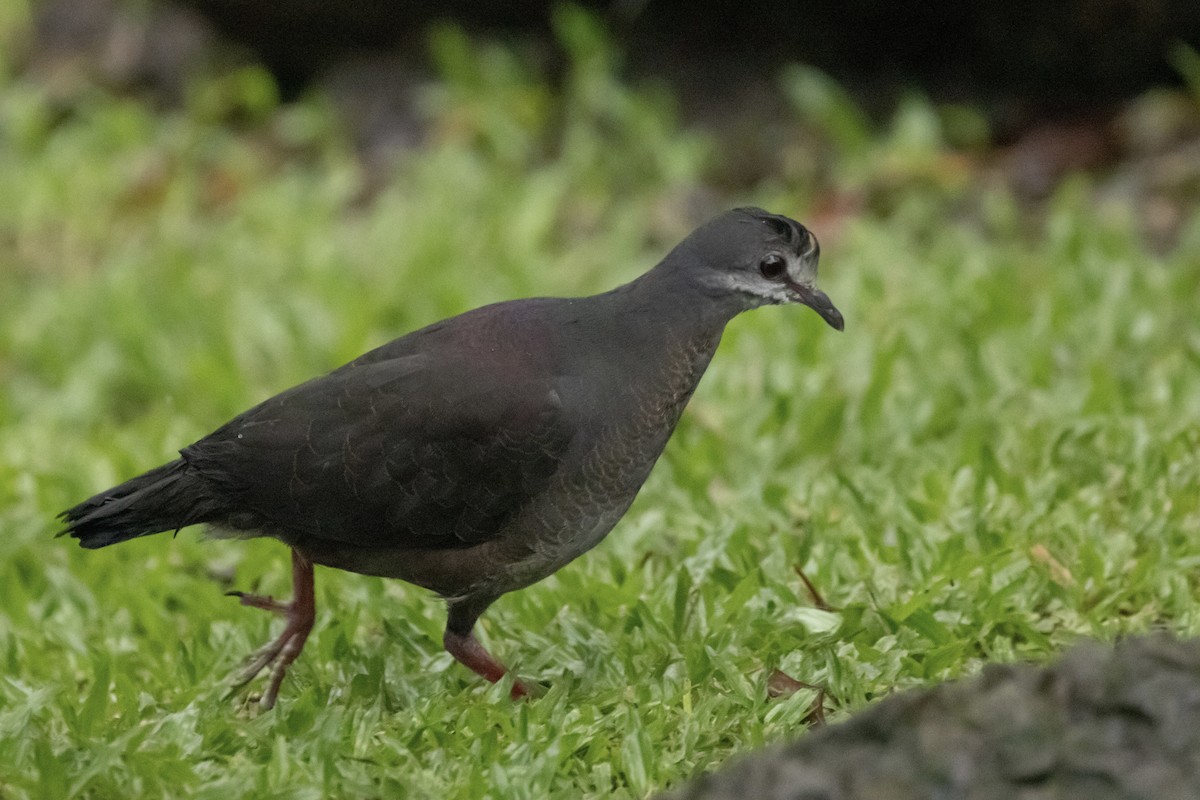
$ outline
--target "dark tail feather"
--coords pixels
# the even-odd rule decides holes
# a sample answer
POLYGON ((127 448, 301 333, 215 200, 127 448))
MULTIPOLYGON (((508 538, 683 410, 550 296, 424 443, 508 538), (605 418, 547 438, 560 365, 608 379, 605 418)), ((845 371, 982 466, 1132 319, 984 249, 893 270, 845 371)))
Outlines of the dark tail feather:
POLYGON ((82 547, 94 549, 162 531, 173 530, 204 521, 205 493, 199 479, 191 473, 183 460, 179 459, 145 473, 97 495, 59 514, 67 528, 58 535, 69 535, 78 539, 82 547))

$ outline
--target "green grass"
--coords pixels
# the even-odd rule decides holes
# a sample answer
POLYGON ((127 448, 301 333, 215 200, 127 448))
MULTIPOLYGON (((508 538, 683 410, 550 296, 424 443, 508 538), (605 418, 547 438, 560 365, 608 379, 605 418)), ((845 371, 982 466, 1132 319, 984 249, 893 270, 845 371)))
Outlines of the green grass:
MULTIPOLYGON (((801 735, 812 693, 769 702, 765 682, 773 668, 828 687, 839 716, 894 690, 965 675, 991 660, 1048 659, 1080 636, 1111 637, 1158 628, 1195 635, 1200 551, 1200 218, 1194 211, 1169 255, 1146 252, 1128 208, 1095 205, 1082 178, 1060 189, 1031 230, 1007 194, 938 178, 939 129, 927 105, 908 104, 891 134, 854 145, 854 182, 891 163, 920 167, 889 186, 886 199, 824 240, 823 284, 848 318, 844 336, 801 308, 767 308, 736 320, 667 452, 629 515, 599 548, 539 585, 504 598, 483 618, 484 640, 520 674, 550 687, 544 698, 516 705, 440 651, 443 608, 424 592, 396 582, 319 570, 318 627, 271 714, 224 697, 224 679, 279 623, 222 596, 231 587, 287 594, 288 558, 279 544, 203 541, 195 529, 89 553, 53 536, 61 508, 159 462, 247 406, 410 329, 483 303, 529 294, 588 294, 639 275, 688 229, 679 205, 722 161, 714 143, 680 130, 661 95, 613 79, 613 54, 586 19, 564 11, 558 23, 574 63, 560 92, 505 48, 472 46, 450 29, 433 38, 445 78, 429 96, 431 143, 402 159, 376 195, 319 97, 281 108, 257 71, 206 87, 184 111, 159 113, 136 101, 84 89, 65 112, 40 87, 9 76, 0 83, 0 689, 0 797, 644 797, 752 747, 801 735), (838 611, 816 611, 793 569, 809 574, 838 611)), ((732 198, 804 217, 818 188, 803 169, 732 198)), ((798 74, 808 101, 823 88, 798 74)))

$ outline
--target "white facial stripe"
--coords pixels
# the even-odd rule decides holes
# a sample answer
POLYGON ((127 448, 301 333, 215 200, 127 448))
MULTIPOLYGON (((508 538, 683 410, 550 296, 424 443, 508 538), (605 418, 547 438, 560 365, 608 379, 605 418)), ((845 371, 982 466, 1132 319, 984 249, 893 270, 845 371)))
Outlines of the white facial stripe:
POLYGON ((794 298, 783 284, 768 281, 756 273, 741 272, 735 273, 720 272, 708 275, 710 284, 715 286, 726 292, 734 292, 758 299, 760 304, 780 304, 792 302, 794 298))
MULTIPOLYGON (((746 298, 751 306, 769 304, 782 304, 796 302, 798 298, 782 283, 767 279, 755 269, 751 269, 731 271, 711 271, 705 277, 706 283, 725 293, 734 292, 746 298)), ((785 257, 787 265, 787 275, 789 280, 800 285, 811 285, 815 276, 815 265, 807 259, 790 252, 773 251, 785 257)))

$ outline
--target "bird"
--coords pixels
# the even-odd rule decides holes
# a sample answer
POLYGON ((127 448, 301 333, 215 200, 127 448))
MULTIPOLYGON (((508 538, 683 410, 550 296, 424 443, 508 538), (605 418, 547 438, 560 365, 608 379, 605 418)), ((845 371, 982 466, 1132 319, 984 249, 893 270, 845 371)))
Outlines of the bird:
MULTIPOLYGON (((300 654, 315 624, 314 565, 406 581, 438 594, 448 606, 442 646, 458 662, 494 684, 509 672, 472 633, 480 616, 498 598, 549 576, 598 544, 626 513, 653 468, 716 351, 727 323, 741 312, 766 305, 805 304, 836 330, 844 330, 843 316, 816 283, 820 246, 811 231, 791 218, 755 208, 735 208, 700 225, 644 275, 593 297, 527 297, 483 306, 406 334, 324 374, 259 403, 180 451, 179 457, 73 506, 59 515, 65 534, 89 550, 203 523, 216 537, 272 537, 291 549, 293 596, 287 603, 265 595, 231 592, 244 605, 283 616, 283 632, 247 658, 232 682, 238 690, 269 669, 259 705, 274 707, 288 669, 300 654)), ((514 699, 531 695, 530 685, 514 677, 509 691, 514 699)))

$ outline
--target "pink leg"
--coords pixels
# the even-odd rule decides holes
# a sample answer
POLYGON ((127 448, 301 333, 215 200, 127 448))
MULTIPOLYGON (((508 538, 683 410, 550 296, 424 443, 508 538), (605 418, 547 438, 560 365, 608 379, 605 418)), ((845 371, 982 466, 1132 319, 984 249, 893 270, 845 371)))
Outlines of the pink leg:
MULTIPOLYGON (((444 647, 456 660, 492 683, 498 682, 507 672, 506 668, 486 651, 471 632, 465 635, 455 633, 447 629, 444 635, 444 647)), ((530 696, 528 689, 520 680, 514 680, 510 693, 513 700, 530 696)))
POLYGON ((268 688, 261 698, 260 704, 265 710, 273 707, 287 670, 300 654, 315 622, 315 602, 313 564, 293 548, 292 552, 294 597, 290 603, 282 603, 270 597, 233 592, 243 605, 270 611, 284 616, 287 622, 280 636, 250 656, 249 664, 235 677, 235 689, 245 685, 267 667, 272 666, 268 688))

